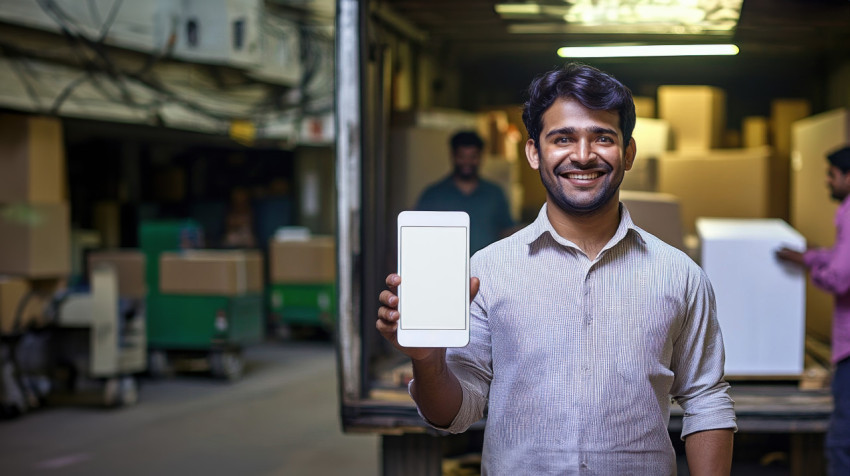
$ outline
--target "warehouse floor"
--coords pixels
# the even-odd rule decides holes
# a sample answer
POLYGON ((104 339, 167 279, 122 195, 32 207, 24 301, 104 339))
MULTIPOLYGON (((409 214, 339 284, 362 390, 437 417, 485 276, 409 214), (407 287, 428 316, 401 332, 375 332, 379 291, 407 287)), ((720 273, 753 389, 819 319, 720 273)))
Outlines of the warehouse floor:
POLYGON ((227 384, 200 374, 182 374, 174 378, 158 381, 142 380, 139 405, 126 409, 106 410, 90 405, 54 405, 13 420, 0 421, 0 458, 3 474, 121 475, 182 474, 231 475, 378 475, 379 439, 371 435, 346 435, 341 432, 338 415, 335 358, 330 342, 277 342, 248 350, 246 376, 237 384, 227 384))
MULTIPOLYGON (((58 474, 95 476, 120 474, 128 476, 158 474, 253 475, 379 475, 380 439, 373 435, 344 435, 339 428, 335 356, 331 342, 270 342, 246 351, 247 370, 242 380, 234 384, 218 381, 203 373, 182 373, 170 380, 141 380, 140 403, 133 407, 115 410, 103 409, 91 402, 55 404, 15 419, 0 421, 0 458, 3 474, 26 475, 58 474)), ((739 434, 736 438, 736 460, 732 475, 784 476, 789 474, 787 446, 781 438, 739 434)), ((684 457, 679 456, 679 475, 688 475, 684 457)), ((475 469, 448 473, 476 475, 475 469)))

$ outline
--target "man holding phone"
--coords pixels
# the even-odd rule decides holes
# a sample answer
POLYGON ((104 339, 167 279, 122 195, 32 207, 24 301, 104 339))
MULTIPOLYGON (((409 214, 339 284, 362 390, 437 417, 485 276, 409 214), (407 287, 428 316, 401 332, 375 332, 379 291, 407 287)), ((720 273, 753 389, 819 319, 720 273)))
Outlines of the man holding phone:
POLYGON ((525 152, 530 165, 539 172, 548 197, 535 222, 515 234, 481 250, 471 260, 470 344, 462 348, 408 348, 397 345, 398 287, 403 278, 392 273, 380 298, 377 326, 382 335, 412 359, 414 378, 409 389, 422 415, 432 426, 460 433, 487 414, 482 467, 489 474, 600 474, 671 475, 676 473, 675 455, 667 431, 671 396, 684 410, 682 433, 691 474, 729 474, 736 423, 727 383, 723 380, 724 354, 712 288, 702 270, 688 257, 635 225, 619 199, 619 187, 636 154, 634 105, 630 90, 609 75, 587 65, 570 64, 537 77, 531 84, 522 117, 529 134, 525 152))

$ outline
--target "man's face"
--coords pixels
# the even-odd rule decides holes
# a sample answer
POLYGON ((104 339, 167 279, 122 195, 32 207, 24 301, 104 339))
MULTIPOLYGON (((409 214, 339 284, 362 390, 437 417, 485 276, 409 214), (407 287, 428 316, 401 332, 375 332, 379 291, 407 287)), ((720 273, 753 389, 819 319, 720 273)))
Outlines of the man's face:
POLYGON ((624 145, 617 112, 588 109, 576 100, 560 98, 542 116, 543 125, 539 138, 539 152, 532 139, 526 143, 526 153, 532 168, 539 170, 543 184, 551 201, 565 212, 572 215, 589 215, 599 210, 617 196, 625 171, 631 169, 636 151, 634 141, 624 145))
POLYGON ((850 194, 850 173, 842 173, 841 169, 831 165, 828 170, 827 179, 827 184, 830 190, 832 198, 842 201, 850 194))
POLYGON ((463 180, 470 180, 478 177, 478 169, 481 162, 481 150, 475 146, 460 146, 453 151, 452 158, 454 169, 454 175, 463 180))

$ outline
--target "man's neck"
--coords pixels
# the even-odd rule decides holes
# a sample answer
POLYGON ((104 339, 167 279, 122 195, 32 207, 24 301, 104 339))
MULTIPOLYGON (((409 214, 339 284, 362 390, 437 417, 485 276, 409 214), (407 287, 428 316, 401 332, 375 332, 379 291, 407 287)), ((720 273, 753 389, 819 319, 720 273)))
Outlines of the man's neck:
POLYGON ((463 194, 468 195, 472 194, 477 188, 479 184, 479 180, 476 176, 470 179, 464 179, 456 175, 453 175, 453 181, 455 185, 463 194))
POLYGON ((590 260, 594 260, 599 253, 615 234, 620 222, 618 193, 611 200, 595 213, 590 215, 575 215, 567 213, 558 207, 547 197, 547 216, 555 231, 562 237, 576 244, 590 260))

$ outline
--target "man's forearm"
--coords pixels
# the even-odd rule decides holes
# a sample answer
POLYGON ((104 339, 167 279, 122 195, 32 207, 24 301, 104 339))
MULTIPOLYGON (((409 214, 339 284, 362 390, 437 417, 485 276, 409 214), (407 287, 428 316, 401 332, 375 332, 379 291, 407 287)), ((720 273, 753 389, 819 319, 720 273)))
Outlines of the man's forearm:
POLYGON ((456 377, 447 366, 445 358, 445 350, 430 358, 422 360, 413 360, 413 375, 414 379, 411 389, 411 394, 423 415, 433 424, 440 427, 447 427, 453 422, 459 411, 462 403, 463 397, 462 389, 456 377))
POLYGON ((686 454, 689 469, 691 476, 722 475, 730 475, 731 469, 733 446, 733 431, 729 429, 719 429, 699 432, 688 435, 685 440, 686 454))

